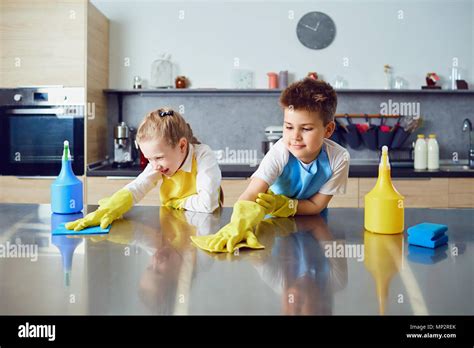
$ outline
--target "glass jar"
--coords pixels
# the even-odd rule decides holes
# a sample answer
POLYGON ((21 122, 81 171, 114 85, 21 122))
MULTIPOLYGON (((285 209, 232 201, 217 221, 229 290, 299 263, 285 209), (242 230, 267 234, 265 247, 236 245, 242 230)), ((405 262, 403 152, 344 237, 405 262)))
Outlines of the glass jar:
POLYGON ((161 55, 163 56, 156 60, 152 63, 150 85, 156 88, 173 88, 172 73, 172 64, 170 60, 170 55, 161 55))
POLYGON ((140 76, 135 76, 134 79, 133 88, 136 89, 141 89, 142 87, 142 80, 140 76))

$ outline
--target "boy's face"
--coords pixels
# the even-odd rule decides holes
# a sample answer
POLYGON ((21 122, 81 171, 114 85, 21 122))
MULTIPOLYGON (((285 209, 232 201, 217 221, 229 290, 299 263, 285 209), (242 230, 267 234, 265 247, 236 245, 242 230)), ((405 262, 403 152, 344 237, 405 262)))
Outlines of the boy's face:
POLYGON ((144 156, 148 159, 154 170, 158 171, 162 174, 168 176, 173 176, 180 167, 187 155, 187 140, 182 137, 175 147, 172 146, 162 139, 157 139, 142 141, 139 145, 144 156))
POLYGON ((323 144, 323 139, 331 136, 334 130, 335 126, 334 122, 330 122, 328 125, 324 126, 322 119, 317 113, 306 111, 308 110, 291 110, 288 108, 284 108, 284 115, 283 141, 291 153, 300 160, 305 163, 309 163, 314 160, 318 156, 323 144))

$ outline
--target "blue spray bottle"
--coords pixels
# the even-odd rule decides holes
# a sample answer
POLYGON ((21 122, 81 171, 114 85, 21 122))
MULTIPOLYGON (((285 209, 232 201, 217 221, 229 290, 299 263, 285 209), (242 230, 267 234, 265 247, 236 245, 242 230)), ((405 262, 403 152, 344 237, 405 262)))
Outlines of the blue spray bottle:
POLYGON ((83 183, 73 174, 71 163, 71 157, 69 147, 69 142, 64 140, 64 146, 61 171, 59 175, 51 186, 51 208, 53 213, 62 214, 71 214, 79 212, 83 209, 83 183))

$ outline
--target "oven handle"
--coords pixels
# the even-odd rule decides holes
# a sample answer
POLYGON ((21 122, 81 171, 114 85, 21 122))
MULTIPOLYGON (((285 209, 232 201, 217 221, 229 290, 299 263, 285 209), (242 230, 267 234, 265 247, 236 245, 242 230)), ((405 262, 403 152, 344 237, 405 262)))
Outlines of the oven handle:
POLYGON ((43 109, 37 108, 33 108, 35 109, 10 109, 6 110, 5 114, 30 115, 34 114, 41 115, 55 115, 59 118, 82 118, 85 116, 81 115, 73 114, 68 114, 66 110, 68 109, 60 108, 43 109))

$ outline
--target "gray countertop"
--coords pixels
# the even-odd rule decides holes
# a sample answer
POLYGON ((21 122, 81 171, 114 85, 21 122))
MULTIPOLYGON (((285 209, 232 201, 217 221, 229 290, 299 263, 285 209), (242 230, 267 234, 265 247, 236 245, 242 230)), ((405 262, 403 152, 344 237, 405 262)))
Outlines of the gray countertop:
POLYGON ((277 314, 372 315, 382 313, 389 315, 418 314, 447 315, 473 315, 474 214, 472 209, 405 209, 405 227, 426 221, 448 225, 449 244, 436 250, 407 246, 406 234, 392 235, 378 235, 363 231, 363 209, 329 209, 328 215, 266 220, 257 227, 258 238, 267 248, 259 251, 240 250, 238 254, 211 254, 195 248, 190 242, 190 235, 214 233, 230 219, 231 209, 225 208, 213 215, 177 211, 156 207, 135 207, 121 220, 115 222, 108 236, 81 237, 51 236, 51 229, 61 222, 73 218, 66 215, 50 215, 50 205, 0 204, 0 216, 3 226, 0 235, 0 314, 277 314))

